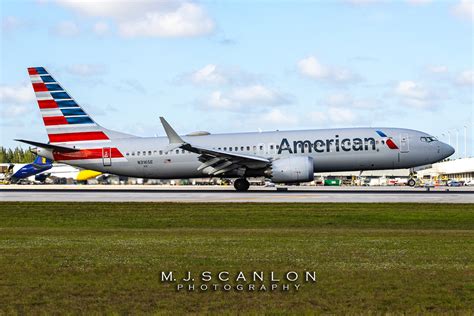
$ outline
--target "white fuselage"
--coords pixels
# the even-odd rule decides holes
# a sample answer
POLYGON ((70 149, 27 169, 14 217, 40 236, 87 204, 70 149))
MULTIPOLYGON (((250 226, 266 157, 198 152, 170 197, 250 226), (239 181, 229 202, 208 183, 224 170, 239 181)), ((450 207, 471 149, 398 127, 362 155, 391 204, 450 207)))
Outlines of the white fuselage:
MULTIPOLYGON (((313 158, 315 172, 392 169, 413 167, 433 163, 451 155, 453 151, 452 147, 437 140, 428 142, 421 140, 429 134, 409 129, 387 128, 348 128, 346 129, 332 129, 223 134, 216 134, 197 136, 181 136, 186 142, 212 149, 267 158, 272 161, 286 157, 299 156, 309 156, 313 158), (397 148, 391 148, 386 144, 389 138, 395 143, 397 148), (379 136, 378 130, 382 131, 387 137, 379 136)), ((199 155, 182 149, 174 149, 167 152, 169 142, 167 137, 129 137, 109 140, 108 144, 89 142, 83 144, 77 143, 76 148, 104 148, 104 157, 92 159, 70 159, 58 161, 82 168, 120 175, 133 177, 167 179, 208 177, 208 175, 198 168, 202 163, 199 159, 199 155), (108 148, 116 148, 122 157, 111 156, 108 148)), ((254 170, 247 175, 264 176, 262 166, 256 165, 254 170)), ((42 149, 42 155, 57 159, 48 150, 42 149)), ((232 172, 221 176, 233 176, 232 172)))

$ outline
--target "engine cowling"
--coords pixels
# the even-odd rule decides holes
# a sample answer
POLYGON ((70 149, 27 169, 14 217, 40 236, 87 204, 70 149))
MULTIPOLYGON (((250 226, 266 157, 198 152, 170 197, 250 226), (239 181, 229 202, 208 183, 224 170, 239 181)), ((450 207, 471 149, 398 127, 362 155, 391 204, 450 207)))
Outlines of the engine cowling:
POLYGON ((314 180, 314 171, 313 158, 306 156, 298 156, 296 157, 290 157, 278 159, 273 161, 268 173, 269 173, 269 178, 275 183, 309 182, 314 180))

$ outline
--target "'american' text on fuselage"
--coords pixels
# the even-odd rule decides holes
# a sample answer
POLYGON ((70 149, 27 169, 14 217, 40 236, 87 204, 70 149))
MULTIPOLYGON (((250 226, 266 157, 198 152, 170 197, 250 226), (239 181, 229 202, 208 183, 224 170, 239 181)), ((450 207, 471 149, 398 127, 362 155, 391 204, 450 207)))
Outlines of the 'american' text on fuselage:
POLYGON ((332 139, 321 140, 319 139, 314 141, 306 140, 301 140, 293 141, 293 146, 291 146, 287 138, 282 138, 279 148, 278 155, 287 150, 289 154, 303 153, 307 152, 308 153, 314 152, 321 153, 325 152, 354 151, 361 151, 376 150, 376 143, 375 139, 371 137, 365 138, 355 138, 351 139, 349 138, 339 139, 338 134, 332 139))

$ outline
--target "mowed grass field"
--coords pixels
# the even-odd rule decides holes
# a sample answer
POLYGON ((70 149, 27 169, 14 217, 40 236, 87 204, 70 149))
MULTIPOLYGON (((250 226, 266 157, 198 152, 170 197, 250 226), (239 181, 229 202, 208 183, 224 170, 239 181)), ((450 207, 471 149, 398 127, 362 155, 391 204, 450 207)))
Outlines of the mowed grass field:
POLYGON ((302 313, 307 312, 344 314, 403 313, 437 313, 474 314, 474 206, 470 204, 447 205, 427 204, 212 204, 148 203, 0 203, 0 314, 105 313, 226 313, 302 313), (298 292, 256 292, 216 291, 198 292, 176 291, 173 285, 160 282, 161 272, 170 270, 179 272, 226 271, 316 271, 317 283, 303 283, 298 292))

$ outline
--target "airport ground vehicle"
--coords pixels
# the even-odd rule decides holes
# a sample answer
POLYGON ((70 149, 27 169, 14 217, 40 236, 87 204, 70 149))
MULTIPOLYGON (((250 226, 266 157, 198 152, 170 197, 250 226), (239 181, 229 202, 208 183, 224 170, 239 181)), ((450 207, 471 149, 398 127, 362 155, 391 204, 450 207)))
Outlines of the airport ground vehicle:
POLYGON ((472 180, 468 180, 464 182, 464 185, 467 186, 474 186, 474 179, 470 179, 472 180))

